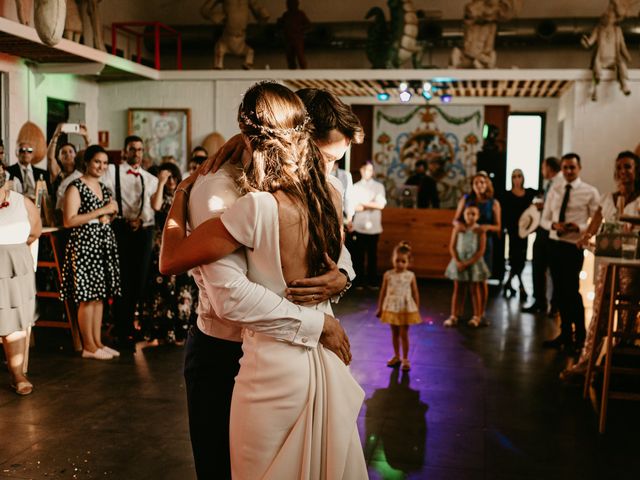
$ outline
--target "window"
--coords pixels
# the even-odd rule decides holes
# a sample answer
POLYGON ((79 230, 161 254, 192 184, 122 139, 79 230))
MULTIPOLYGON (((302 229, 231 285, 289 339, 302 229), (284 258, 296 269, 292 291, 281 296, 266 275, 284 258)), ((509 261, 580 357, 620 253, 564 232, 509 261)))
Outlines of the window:
POLYGON ((525 179, 525 187, 539 189, 540 167, 543 153, 544 137, 544 113, 516 113, 509 115, 508 121, 507 148, 506 183, 506 189, 511 190, 511 172, 518 167, 523 171, 525 179))

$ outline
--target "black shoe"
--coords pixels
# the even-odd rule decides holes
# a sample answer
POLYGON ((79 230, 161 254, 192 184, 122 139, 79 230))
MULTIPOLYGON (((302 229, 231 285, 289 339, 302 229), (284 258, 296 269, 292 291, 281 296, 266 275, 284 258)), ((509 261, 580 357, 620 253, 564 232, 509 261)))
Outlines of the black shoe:
POLYGON ((542 342, 543 349, 544 348, 549 348, 562 349, 568 346, 568 344, 564 338, 560 336, 557 337, 551 340, 546 340, 542 342))
POLYGON ((525 303, 527 301, 528 297, 528 295, 525 289, 521 286, 519 289, 519 300, 521 303, 525 303))
POLYGON ((534 303, 529 306, 521 309, 521 312, 526 313, 532 313, 534 314, 546 312, 546 308, 545 306, 534 303))

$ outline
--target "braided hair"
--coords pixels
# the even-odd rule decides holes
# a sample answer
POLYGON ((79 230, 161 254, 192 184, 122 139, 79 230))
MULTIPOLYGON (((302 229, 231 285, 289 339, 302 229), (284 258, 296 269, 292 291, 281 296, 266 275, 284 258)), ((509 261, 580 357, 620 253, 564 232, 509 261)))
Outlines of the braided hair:
POLYGON ((302 102, 288 87, 272 82, 261 82, 252 86, 245 94, 238 113, 239 126, 252 151, 252 161, 240 178, 241 192, 261 191, 270 192, 282 191, 292 198, 302 217, 306 216, 309 239, 307 251, 307 273, 312 276, 323 274, 327 270, 324 257, 325 251, 336 262, 341 248, 341 239, 339 217, 331 197, 331 191, 324 172, 324 163, 321 154, 312 139, 313 127, 302 102))

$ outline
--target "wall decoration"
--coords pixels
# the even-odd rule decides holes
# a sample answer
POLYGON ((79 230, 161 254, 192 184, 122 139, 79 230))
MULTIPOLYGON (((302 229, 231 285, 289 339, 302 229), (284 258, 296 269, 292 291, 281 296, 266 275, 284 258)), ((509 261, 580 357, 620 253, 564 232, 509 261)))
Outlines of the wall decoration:
POLYGON ((32 8, 32 0, 15 0, 16 7, 18 19, 21 24, 26 25, 30 25, 30 15, 32 8))
POLYGON ((145 154, 156 166, 163 162, 163 158, 174 157, 182 171, 187 171, 187 162, 191 151, 190 136, 190 109, 157 109, 131 108, 128 113, 129 134, 139 136, 143 139, 145 147, 145 154))
POLYGON ((511 19, 518 13, 521 7, 521 0, 472 0, 465 5, 464 14, 464 37, 462 49, 455 47, 452 52, 450 62, 451 67, 458 68, 495 68, 497 57, 495 50, 495 38, 497 33, 498 23, 511 19))
POLYGON ((53 46, 60 42, 64 30, 66 15, 66 0, 35 0, 34 15, 34 25, 39 38, 45 45, 53 46))
POLYGON ((287 0, 287 9, 277 22, 278 27, 282 29, 284 35, 287 64, 289 69, 294 69, 298 68, 307 69, 307 62, 304 53, 304 34, 310 27, 310 22, 305 13, 299 9, 299 0, 287 0))
POLYGON ((41 128, 33 122, 28 121, 23 124, 18 133, 17 140, 17 145, 21 143, 28 143, 34 148, 32 164, 36 164, 45 158, 47 149, 47 145, 44 134, 41 128))
POLYGON ((392 106, 374 107, 374 132, 373 161, 377 179, 385 184, 388 198, 396 205, 400 204, 401 187, 413 171, 415 163, 419 160, 427 161, 429 175, 436 179, 441 208, 455 208, 462 193, 468 189, 468 177, 476 171, 476 156, 481 146, 483 123, 483 108, 476 106, 445 106, 424 105, 420 106, 392 106))
POLYGON ((628 96, 631 92, 628 85, 628 72, 627 63, 632 60, 627 49, 620 22, 629 15, 632 4, 631 0, 610 0, 607 9, 600 19, 600 23, 595 28, 591 34, 582 37, 582 44, 586 49, 596 46, 590 63, 593 74, 591 97, 593 101, 597 101, 597 87, 600 81, 602 70, 607 69, 615 70, 622 92, 628 96))
POLYGON ((254 59, 254 50, 246 44, 246 30, 249 19, 250 13, 260 22, 266 22, 269 18, 269 12, 255 0, 205 0, 200 10, 201 15, 215 25, 224 24, 223 33, 216 43, 214 49, 214 68, 219 69, 224 68, 224 57, 227 53, 244 57, 243 68, 248 69, 252 68, 254 59))
POLYGON ((212 158, 224 144, 225 140, 223 136, 217 132, 213 132, 208 135, 205 138, 202 142, 202 146, 207 150, 209 158, 212 158))
POLYGON ((63 35, 64 38, 79 43, 82 35, 82 18, 78 2, 82 0, 67 0, 66 18, 63 35))
POLYGON ((365 17, 367 19, 373 18, 373 22, 368 30, 366 48, 366 54, 373 68, 399 68, 409 60, 413 59, 413 66, 417 67, 420 61, 418 55, 421 51, 416 42, 418 34, 418 20, 415 8, 411 0, 387 0, 391 16, 388 26, 384 11, 379 7, 374 7, 369 10, 365 17))

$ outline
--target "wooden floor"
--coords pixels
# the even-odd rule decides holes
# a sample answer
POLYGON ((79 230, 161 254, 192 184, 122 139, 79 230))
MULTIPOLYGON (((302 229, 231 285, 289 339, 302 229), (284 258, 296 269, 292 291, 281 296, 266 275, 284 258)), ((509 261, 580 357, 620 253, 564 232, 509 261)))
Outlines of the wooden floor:
MULTIPOLYGON (((582 400, 580 388, 561 384, 557 375, 568 359, 561 352, 541 349, 541 342, 555 333, 555 325, 548 318, 519 313, 519 299, 506 300, 494 293, 489 308, 490 327, 475 330, 465 326, 452 330, 441 327, 448 314, 449 283, 432 281, 420 284, 425 323, 410 329, 412 371, 405 375, 386 367, 391 348, 388 329, 374 317, 377 291, 351 292, 336 309, 351 338, 354 357, 352 371, 367 393, 358 422, 371 479, 487 480, 592 479, 640 479, 640 414, 636 404, 612 403, 607 434, 598 436, 596 418, 588 402, 582 400)), ((8 376, 0 375, 0 478, 71 479, 194 479, 187 423, 184 381, 182 375, 183 348, 171 345, 142 348, 109 362, 83 360, 72 352, 68 332, 36 331, 37 345, 32 354, 31 375, 36 391, 29 397, 19 398, 7 388, 8 376)))

